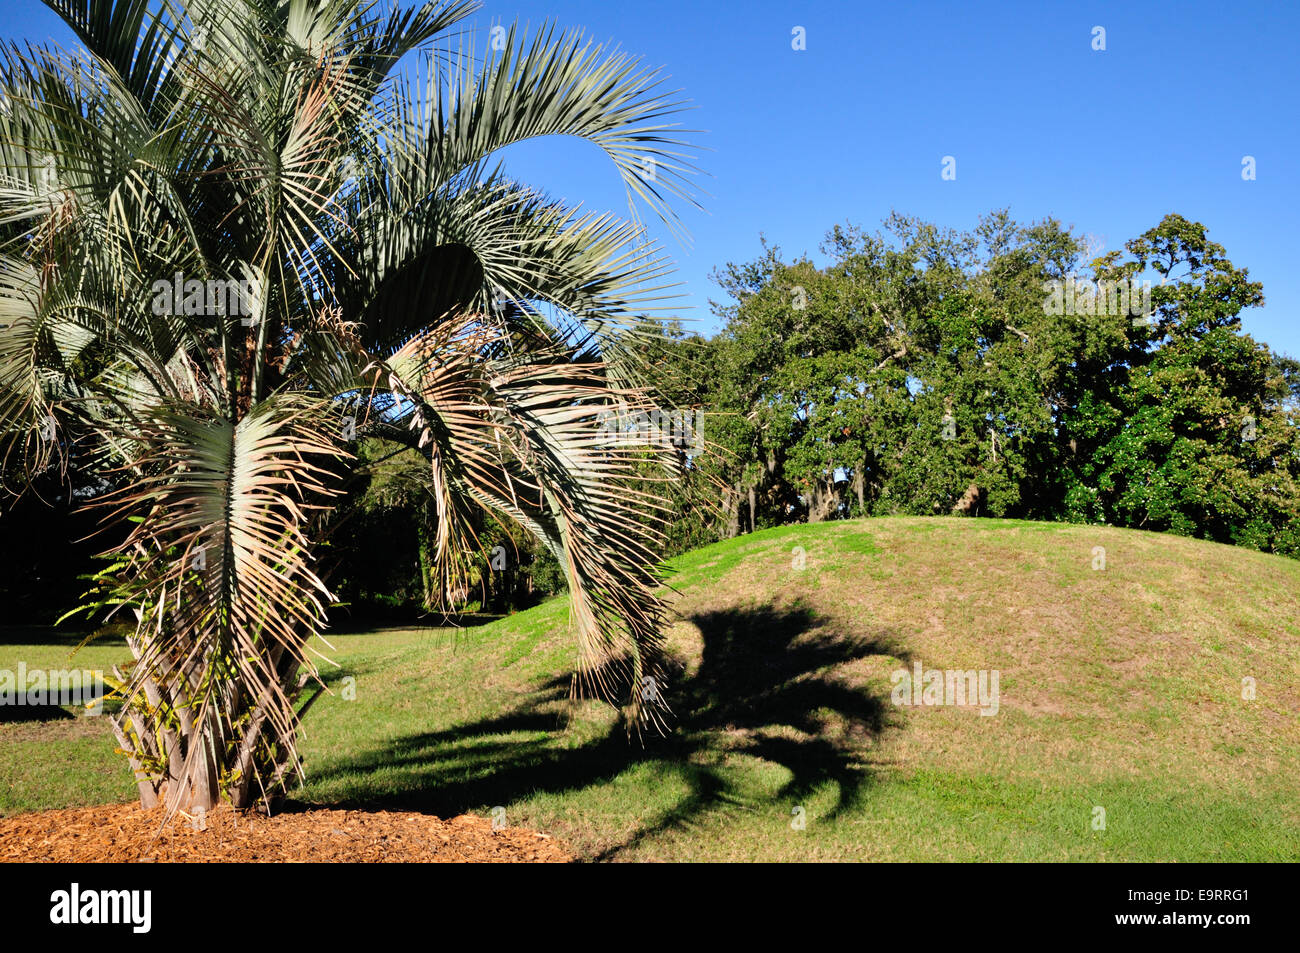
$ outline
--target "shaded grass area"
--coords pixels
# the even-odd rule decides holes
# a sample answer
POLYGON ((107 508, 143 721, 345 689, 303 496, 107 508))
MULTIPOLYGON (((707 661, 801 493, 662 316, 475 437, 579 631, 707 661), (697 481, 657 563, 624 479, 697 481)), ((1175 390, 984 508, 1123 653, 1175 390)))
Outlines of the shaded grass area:
MULTIPOLYGON (((22 810, 56 808, 110 802, 133 796, 136 789, 122 757, 115 753, 116 742, 102 718, 85 716, 84 710, 72 705, 46 705, 0 705, 0 813, 7 814, 22 810)), ((78 650, 86 635, 84 631, 24 626, 0 628, 0 669, 11 670, 15 679, 20 661, 28 670, 105 672, 131 656, 122 639, 96 641, 78 650)))
MULTIPOLYGON (((676 560, 672 599, 679 620, 668 635, 678 674, 667 692, 678 726, 668 738, 631 739, 609 707, 568 697, 574 654, 562 600, 474 629, 390 630, 334 636, 329 688, 310 716, 303 745, 309 777, 295 797, 304 804, 421 810, 444 816, 502 808, 509 822, 553 832, 589 859, 822 860, 1295 860, 1300 851, 1300 564, 1228 547, 1142 532, 1009 521, 908 518, 831 523, 770 530, 704 548, 676 560), (917 664, 929 669, 991 669, 1001 673, 999 714, 986 718, 974 707, 900 707, 891 703, 892 672, 917 664), (1106 570, 1092 569, 1097 546, 1106 548, 1106 570), (1242 699, 1243 678, 1254 679, 1255 698, 1242 699)), ((0 725, 0 811, 129 798, 132 786, 109 741, 84 719, 0 725)), ((68 649, 6 638, 0 667, 68 649)))

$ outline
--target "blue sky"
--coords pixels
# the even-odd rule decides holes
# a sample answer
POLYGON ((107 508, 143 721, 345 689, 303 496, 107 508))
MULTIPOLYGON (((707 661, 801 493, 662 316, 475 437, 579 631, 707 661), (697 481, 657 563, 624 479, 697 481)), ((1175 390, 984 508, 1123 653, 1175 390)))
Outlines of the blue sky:
MULTIPOLYGON (((1296 259, 1300 204, 1300 70, 1293 46, 1300 34, 1300 4, 1286 2, 954 3, 762 2, 607 2, 603 0, 487 0, 474 21, 486 41, 493 23, 577 25, 661 67, 696 107, 682 118, 700 147, 704 211, 682 210, 692 243, 685 248, 657 224, 650 229, 676 259, 684 294, 680 315, 708 331, 716 326, 706 300, 720 295, 707 277, 715 265, 757 257, 760 231, 791 256, 806 252, 820 262, 817 248, 830 226, 847 221, 874 229, 892 209, 952 227, 972 227, 981 213, 1004 206, 1020 221, 1052 215, 1116 249, 1172 211, 1205 224, 1233 261, 1263 283, 1267 305, 1244 315, 1245 330, 1278 349, 1300 357, 1300 271, 1296 259), (1257 179, 1242 181, 1242 157, 1256 157, 1257 179), (956 157, 956 181, 941 180, 942 158, 956 157), (1106 51, 1092 50, 1094 26, 1106 29, 1106 51), (806 30, 806 50, 791 49, 791 30, 806 30)), ((589 143, 543 140, 517 147, 504 156, 511 172, 553 194, 595 208, 626 212, 626 198, 612 165, 589 143)), ((12 38, 67 37, 39 0, 4 0, 0 34, 12 38)))

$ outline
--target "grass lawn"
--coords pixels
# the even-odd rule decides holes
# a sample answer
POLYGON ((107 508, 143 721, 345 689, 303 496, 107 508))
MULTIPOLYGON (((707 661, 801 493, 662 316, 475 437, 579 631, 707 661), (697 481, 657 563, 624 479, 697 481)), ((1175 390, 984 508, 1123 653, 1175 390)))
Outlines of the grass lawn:
MULTIPOLYGON (((629 860, 1300 860, 1300 562, 1167 535, 1094 527, 988 520, 892 518, 782 528, 707 547, 675 560, 673 650, 681 671, 667 693, 678 720, 672 736, 631 743, 609 708, 567 698, 574 657, 563 599, 471 630, 395 629, 330 636, 339 666, 309 717, 303 747, 309 779, 294 797, 318 805, 415 809, 446 816, 504 808, 507 822, 553 832, 586 858, 629 860), (897 706, 891 700, 893 671, 931 668, 998 672, 998 713, 984 717, 976 706, 897 706), (1095 546, 1105 548, 1105 570, 1093 570, 1095 546), (1254 679, 1255 698, 1243 699, 1243 678, 1254 679)), ((2 813, 128 799, 134 788, 102 718, 64 717, 0 723, 0 809, 2 813)), ((123 644, 95 644, 67 659, 77 639, 37 630, 0 629, 0 668, 105 668, 124 654, 123 644)))

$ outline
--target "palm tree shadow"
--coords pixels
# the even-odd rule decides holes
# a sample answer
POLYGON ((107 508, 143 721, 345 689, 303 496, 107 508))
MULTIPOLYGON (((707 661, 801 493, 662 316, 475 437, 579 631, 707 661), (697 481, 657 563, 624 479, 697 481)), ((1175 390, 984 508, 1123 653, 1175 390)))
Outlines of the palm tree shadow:
POLYGON ((448 816, 484 805, 508 804, 538 793, 563 794, 612 781, 634 764, 650 762, 653 769, 684 782, 689 794, 597 859, 605 858, 671 827, 691 827, 715 809, 751 801, 735 787, 724 762, 742 755, 784 767, 790 778, 776 794, 788 806, 831 784, 837 792, 832 816, 852 805, 870 782, 869 750, 893 724, 888 699, 865 688, 853 664, 884 655, 909 660, 890 629, 850 633, 807 607, 797 604, 706 612, 690 616, 703 638, 700 662, 693 672, 685 659, 676 659, 682 675, 665 695, 675 714, 675 728, 665 737, 629 742, 624 724, 616 723, 589 739, 566 748, 555 743, 570 711, 568 676, 548 680, 513 709, 497 717, 398 739, 385 747, 354 756, 314 775, 323 782, 383 773, 384 786, 363 784, 357 793, 331 805, 354 810, 403 809, 448 816))

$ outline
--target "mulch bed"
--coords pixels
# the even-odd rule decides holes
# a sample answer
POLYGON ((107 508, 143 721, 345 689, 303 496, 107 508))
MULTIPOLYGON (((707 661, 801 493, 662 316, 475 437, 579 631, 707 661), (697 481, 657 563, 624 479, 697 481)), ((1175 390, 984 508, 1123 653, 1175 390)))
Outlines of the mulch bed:
POLYGON ((509 827, 494 831, 490 819, 465 814, 448 820, 412 812, 306 809, 271 816, 236 812, 223 805, 204 819, 205 830, 179 814, 161 833, 162 810, 144 811, 136 803, 45 811, 0 818, 0 862, 44 861, 71 862, 570 862, 574 857, 551 836, 528 830, 509 827))

